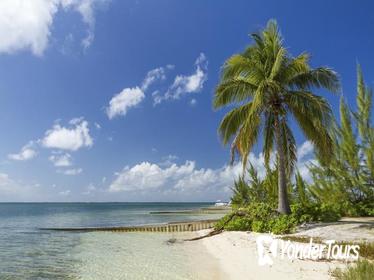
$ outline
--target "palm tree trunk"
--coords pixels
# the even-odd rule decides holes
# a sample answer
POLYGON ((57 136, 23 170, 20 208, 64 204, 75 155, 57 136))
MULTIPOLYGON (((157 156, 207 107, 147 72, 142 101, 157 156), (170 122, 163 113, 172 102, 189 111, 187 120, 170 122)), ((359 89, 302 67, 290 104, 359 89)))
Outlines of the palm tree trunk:
POLYGON ((285 157, 282 142, 280 127, 279 119, 280 118, 276 117, 275 124, 275 133, 277 149, 278 159, 278 212, 282 214, 290 214, 291 212, 288 199, 287 188, 287 180, 285 168, 285 157))

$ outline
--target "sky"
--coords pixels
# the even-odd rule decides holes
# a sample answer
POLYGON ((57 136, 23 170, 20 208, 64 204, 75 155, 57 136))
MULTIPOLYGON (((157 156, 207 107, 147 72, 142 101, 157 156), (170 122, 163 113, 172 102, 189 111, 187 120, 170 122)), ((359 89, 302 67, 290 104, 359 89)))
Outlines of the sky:
MULTIPOLYGON (((340 74, 343 96, 354 110, 356 62, 360 62, 368 85, 373 85, 374 70, 372 66, 374 45, 373 1, 361 1, 359 5, 353 1, 236 1, 108 0, 0 0, 0 201, 204 201, 227 200, 230 196, 232 183, 241 171, 240 163, 229 166, 229 148, 223 146, 217 134, 217 126, 227 110, 213 111, 212 104, 214 89, 219 80, 220 68, 227 58, 244 50, 251 42, 248 35, 264 27, 269 19, 277 19, 287 48, 294 56, 306 51, 312 54, 311 66, 329 66, 340 74)), ((298 145, 299 168, 305 177, 309 176, 306 166, 313 156, 313 148, 295 125, 294 129, 298 145)), ((260 140, 250 157, 252 163, 263 173, 260 140)), ((336 115, 339 96, 323 91, 318 91, 330 101, 336 115)))

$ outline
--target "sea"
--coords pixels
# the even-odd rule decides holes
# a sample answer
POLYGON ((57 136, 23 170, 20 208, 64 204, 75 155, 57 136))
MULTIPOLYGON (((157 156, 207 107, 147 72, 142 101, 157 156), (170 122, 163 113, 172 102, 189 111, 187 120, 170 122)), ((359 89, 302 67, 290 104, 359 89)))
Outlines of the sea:
POLYGON ((203 207, 212 206, 212 203, 0 203, 0 279, 126 279, 131 280, 144 279, 171 280, 186 279, 190 280, 211 279, 212 274, 217 268, 217 263, 205 252, 200 243, 178 241, 192 233, 167 233, 73 232, 41 230, 41 228, 86 227, 126 226, 133 225, 159 224, 174 221, 198 220, 220 218, 219 214, 149 214, 156 211, 168 211, 191 210, 203 207), (177 242, 167 242, 175 238, 177 242))

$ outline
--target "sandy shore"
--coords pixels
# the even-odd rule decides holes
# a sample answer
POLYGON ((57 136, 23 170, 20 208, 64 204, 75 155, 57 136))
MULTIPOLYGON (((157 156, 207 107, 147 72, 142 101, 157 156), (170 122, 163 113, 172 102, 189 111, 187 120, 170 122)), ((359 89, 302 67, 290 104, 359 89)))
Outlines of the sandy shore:
MULTIPOLYGON (((197 241, 202 247, 203 245, 211 256, 218 260, 220 267, 224 273, 225 278, 214 278, 217 279, 233 279, 238 280, 243 279, 247 280, 256 279, 266 280, 267 279, 287 280, 292 279, 333 279, 330 272, 337 267, 344 268, 347 264, 343 261, 309 260, 303 260, 299 259, 293 260, 277 258, 273 258, 274 263, 270 266, 266 265, 261 267, 258 263, 258 258, 256 240, 259 234, 248 232, 224 232, 224 233, 197 241)), ((343 241, 341 240, 353 241, 364 240, 374 242, 374 226, 372 221, 358 221, 346 220, 343 222, 328 224, 317 224, 300 230, 295 235, 319 237, 325 240, 329 239, 343 241)), ((207 230, 198 232, 201 235, 207 233, 207 230)))

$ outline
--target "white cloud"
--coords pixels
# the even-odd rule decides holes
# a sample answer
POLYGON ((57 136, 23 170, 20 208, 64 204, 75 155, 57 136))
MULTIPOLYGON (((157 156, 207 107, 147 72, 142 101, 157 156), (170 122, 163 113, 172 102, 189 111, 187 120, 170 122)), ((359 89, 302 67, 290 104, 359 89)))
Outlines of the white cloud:
POLYGON ((33 158, 37 155, 37 153, 33 148, 33 142, 31 142, 29 143, 23 147, 19 153, 11 154, 8 155, 8 158, 12 160, 23 161, 29 160, 33 158))
POLYGON ((140 163, 132 167, 126 167, 120 172, 116 174, 116 177, 109 187, 109 192, 132 191, 150 191, 173 192, 206 191, 214 189, 217 192, 228 192, 234 180, 239 174, 242 166, 238 164, 232 167, 227 166, 217 169, 197 169, 194 161, 186 161, 183 165, 178 165, 174 163, 170 166, 164 167, 160 165, 147 162, 140 163))
POLYGON ((55 165, 53 166, 60 167, 67 167, 72 165, 71 159, 71 155, 67 153, 63 154, 50 155, 49 160, 55 165))
POLYGON ((36 183, 25 184, 19 181, 12 178, 8 174, 0 172, 0 193, 1 201, 16 201, 20 202, 21 201, 37 200, 41 197, 40 188, 40 184, 36 183))
POLYGON ((109 107, 106 108, 106 112, 109 119, 113 119, 115 117, 120 115, 125 116, 127 112, 130 108, 135 106, 141 102, 145 97, 145 96, 144 92, 138 87, 134 87, 136 88, 126 88, 112 98, 109 103, 109 107))
POLYGON ((91 182, 87 187, 85 191, 81 193, 84 195, 89 195, 96 191, 96 188, 91 182))
MULTIPOLYGON (((191 199, 196 201, 200 199, 228 199, 232 194, 231 189, 234 181, 242 172, 242 166, 241 162, 237 162, 232 166, 227 165, 217 168, 197 168, 195 161, 186 161, 181 164, 176 163, 178 157, 170 155, 163 158, 160 163, 143 162, 132 166, 126 166, 122 171, 115 173, 115 177, 109 185, 108 190, 111 193, 124 193, 125 197, 140 198, 152 201, 174 200, 178 199, 185 200, 191 199)), ((250 152, 249 157, 249 161, 257 171, 260 178, 263 178, 266 174, 264 157, 262 153, 256 155, 250 152)), ((308 164, 316 162, 312 159, 298 161, 297 168, 305 180, 310 182, 311 176, 308 168, 308 164)), ((300 151, 309 145, 305 143, 299 147, 300 151)), ((275 155, 271 156, 272 167, 274 167, 275 155)))
MULTIPOLYGON (((296 166, 296 168, 307 182, 311 182, 312 180, 311 174, 308 168, 310 164, 316 164, 316 160, 312 158, 308 157, 313 151, 313 144, 309 141, 305 141, 304 143, 297 147, 297 151, 298 159, 296 166)), ((266 175, 266 170, 264 169, 265 163, 264 156, 261 152, 257 157, 252 153, 250 153, 249 158, 249 162, 257 169, 259 177, 262 178, 266 175)), ((277 156, 273 153, 270 159, 270 167, 274 169, 274 164, 277 156)))
POLYGON ((71 192, 70 190, 64 190, 66 191, 62 191, 58 193, 60 196, 69 196, 71 192))
POLYGON ((0 191, 3 192, 15 192, 18 188, 17 184, 10 178, 8 174, 4 173, 0 173, 0 191))
POLYGON ((64 150, 68 150, 75 151, 83 147, 90 147, 93 145, 93 141, 89 133, 88 122, 81 118, 72 119, 69 123, 69 127, 64 127, 59 124, 55 124, 52 129, 46 131, 45 135, 41 142, 44 147, 49 148, 54 148, 64 150))
POLYGON ((297 152, 298 161, 299 160, 301 160, 308 155, 309 155, 313 152, 314 148, 313 143, 309 141, 305 141, 302 145, 298 147, 297 152))
POLYGON ((72 33, 68 33, 70 34, 66 35, 62 43, 60 48, 60 52, 65 55, 68 55, 72 53, 73 46, 75 41, 74 35, 72 33))
POLYGON ((96 128, 96 129, 100 130, 101 129, 101 125, 99 123, 95 122, 94 124, 96 128))
POLYGON ((207 79, 207 68, 208 62, 204 53, 201 53, 195 62, 196 69, 194 73, 190 75, 177 75, 174 80, 173 84, 172 84, 164 95, 160 95, 159 93, 152 94, 155 106, 165 100, 174 99, 180 99, 184 95, 190 93, 195 93, 200 91, 203 87, 204 83, 207 79))
POLYGON ((165 66, 167 67, 161 67, 150 70, 147 74, 143 81, 141 88, 144 92, 145 91, 154 83, 159 80, 165 80, 166 78, 166 71, 169 70, 174 69, 174 65, 169 65, 171 64, 167 65, 165 66))
POLYGON ((73 176, 81 174, 83 171, 83 169, 81 168, 77 168, 75 169, 71 169, 61 170, 57 170, 57 172, 65 175, 73 176))
POLYGON ((110 0, 60 0, 62 5, 66 10, 71 9, 77 12, 82 16, 82 20, 87 26, 86 37, 82 39, 81 43, 84 49, 87 49, 92 43, 94 39, 95 19, 95 15, 94 15, 96 7, 101 4, 110 2, 110 0))
POLYGON ((80 14, 83 22, 87 25, 87 35, 82 41, 83 48, 87 48, 91 44, 94 38, 94 30, 95 22, 94 11, 97 5, 101 3, 108 2, 108 0, 0 0, 0 53, 12 53, 23 50, 29 50, 34 54, 39 56, 43 54, 48 45, 54 17, 59 9, 62 8, 66 11, 72 10, 80 14))
POLYGON ((53 17, 58 8, 57 1, 39 0, 2 0, 0 3, 0 52, 11 53, 24 49, 29 49, 36 55, 41 55, 47 46, 50 33, 50 27, 53 21, 53 17))
POLYGON ((109 103, 109 105, 106 109, 106 112, 109 119, 112 119, 117 116, 125 116, 128 110, 132 107, 134 107, 140 103, 145 99, 145 93, 150 86, 157 81, 166 79, 166 74, 167 70, 173 69, 174 65, 169 64, 164 67, 160 67, 150 70, 146 75, 140 87, 138 86, 131 88, 125 88, 119 93, 113 96, 109 103))
POLYGON ((313 181, 311 171, 310 173, 309 166, 313 164, 314 165, 318 164, 317 160, 313 159, 309 159, 311 160, 302 161, 297 164, 297 168, 299 172, 302 177, 306 182, 310 183, 313 181))
POLYGON ((176 162, 177 159, 178 161, 178 156, 174 155, 170 155, 162 157, 161 162, 160 161, 159 165, 164 167, 165 166, 170 166, 176 162))
POLYGON ((312 179, 312 175, 309 169, 309 166, 313 164, 318 164, 317 160, 314 159, 309 156, 314 152, 314 147, 311 141, 305 141, 303 144, 298 147, 297 152, 297 156, 298 160, 297 165, 296 167, 302 177, 305 181, 309 183, 313 181, 312 179))

